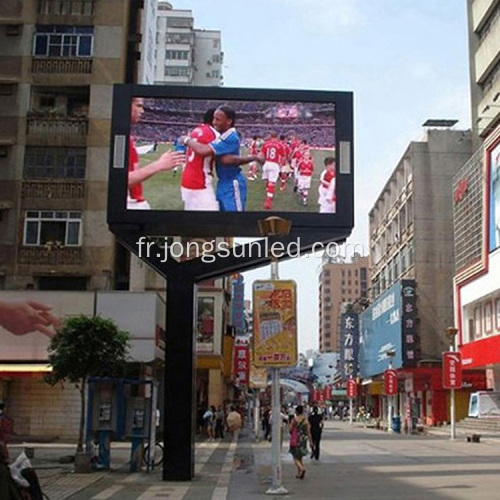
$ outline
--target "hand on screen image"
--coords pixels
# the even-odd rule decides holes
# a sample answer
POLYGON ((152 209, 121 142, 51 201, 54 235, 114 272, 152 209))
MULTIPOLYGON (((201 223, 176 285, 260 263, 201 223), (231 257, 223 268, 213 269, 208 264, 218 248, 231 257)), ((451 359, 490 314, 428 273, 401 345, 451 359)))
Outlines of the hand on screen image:
POLYGON ((25 300, 18 300, 6 301, 0 300, 0 326, 15 335, 23 335, 33 332, 39 332, 49 337, 53 336, 60 323, 58 319, 50 313, 52 307, 35 301, 25 300))

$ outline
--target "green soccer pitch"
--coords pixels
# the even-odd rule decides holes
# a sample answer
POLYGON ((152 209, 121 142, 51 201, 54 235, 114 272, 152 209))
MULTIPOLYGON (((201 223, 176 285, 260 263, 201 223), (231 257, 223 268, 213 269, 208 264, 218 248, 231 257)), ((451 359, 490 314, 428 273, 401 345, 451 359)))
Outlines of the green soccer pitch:
MULTIPOLYGON (((279 178, 276 187, 272 211, 293 212, 319 212, 318 193, 319 177, 324 168, 323 163, 325 157, 333 155, 331 150, 311 149, 315 167, 308 196, 307 205, 303 206, 302 201, 297 193, 293 193, 293 178, 288 178, 286 185, 286 189, 281 192, 279 178)), ((181 167, 177 173, 170 171, 158 174, 143 183, 144 196, 154 210, 183 210, 183 204, 180 191, 181 175, 181 167)), ((266 196, 265 183, 261 178, 261 167, 256 180, 247 180, 247 198, 246 211, 264 211, 263 206, 266 196)), ((151 152, 140 157, 140 166, 145 165, 156 159, 164 152, 172 149, 171 144, 159 144, 157 152, 151 152)), ((242 170, 246 178, 249 166, 244 164, 242 170)), ((246 148, 242 148, 242 156, 247 154, 246 148)), ((215 174, 214 187, 216 187, 217 178, 215 174)))

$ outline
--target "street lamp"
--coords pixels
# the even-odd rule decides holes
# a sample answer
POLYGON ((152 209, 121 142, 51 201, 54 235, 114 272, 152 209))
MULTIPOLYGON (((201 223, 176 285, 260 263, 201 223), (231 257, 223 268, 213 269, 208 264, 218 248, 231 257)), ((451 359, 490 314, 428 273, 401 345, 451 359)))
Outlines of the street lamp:
MULTIPOLYGON (((392 428, 393 405, 393 398, 392 394, 387 396, 388 412, 388 432, 391 432, 392 428)), ((388 357, 389 361, 389 365, 388 369, 392 371, 392 360, 395 356, 397 351, 393 350, 389 350, 385 352, 387 357, 388 357)))
MULTIPOLYGON (((455 389, 451 387, 450 392, 450 414, 451 432, 450 439, 453 440, 456 438, 456 429, 455 394, 455 389)), ((446 330, 446 335, 449 340, 449 351, 454 353, 455 349, 455 338, 458 332, 458 329, 454 327, 447 327, 446 330)))

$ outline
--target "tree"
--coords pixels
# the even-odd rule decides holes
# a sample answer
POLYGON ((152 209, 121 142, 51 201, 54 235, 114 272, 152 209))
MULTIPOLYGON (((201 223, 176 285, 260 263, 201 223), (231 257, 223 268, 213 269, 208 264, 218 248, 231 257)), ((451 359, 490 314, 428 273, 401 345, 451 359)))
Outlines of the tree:
POLYGON ((116 376, 120 373, 126 362, 129 348, 129 333, 119 330, 112 320, 97 317, 81 316, 68 318, 50 342, 48 349, 48 359, 53 371, 46 377, 46 381, 52 385, 65 380, 75 383, 80 392, 81 400, 79 434, 77 452, 83 451, 85 416, 85 402, 86 382, 89 376, 106 377, 116 376))

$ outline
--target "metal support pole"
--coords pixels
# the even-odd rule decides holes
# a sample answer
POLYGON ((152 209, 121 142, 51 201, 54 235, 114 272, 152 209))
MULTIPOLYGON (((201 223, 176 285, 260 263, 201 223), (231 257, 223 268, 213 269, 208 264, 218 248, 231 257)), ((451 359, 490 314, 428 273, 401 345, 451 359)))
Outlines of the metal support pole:
POLYGON ((260 418, 260 406, 259 391, 258 389, 255 395, 254 408, 254 430, 255 440, 259 442, 260 418))
POLYGON ((455 389, 451 389, 450 396, 450 402, 451 424, 451 434, 450 438, 451 440, 455 440, 456 436, 456 432, 455 411, 455 389))
MULTIPOLYGON (((450 440, 455 440, 456 436, 456 423, 455 400, 455 389, 451 388, 450 391, 450 424, 451 422, 450 429, 450 440)), ((449 347, 450 352, 454 352, 454 336, 450 336, 450 349, 449 347)))
POLYGON ((353 425, 353 397, 349 398, 349 424, 352 425, 353 425))
MULTIPOLYGON (((387 398, 388 410, 388 427, 387 431, 392 433, 392 426, 393 406, 393 396, 388 394, 387 398)), ((389 360, 389 370, 393 369, 392 368, 392 357, 390 357, 389 360)))
MULTIPOLYGON (((283 487, 282 482, 281 449, 281 408, 280 395, 279 372, 279 368, 271 368, 272 384, 272 427, 271 432, 272 440, 271 455, 272 477, 272 484, 265 494, 276 495, 281 495, 288 494, 288 491, 283 487)), ((279 279, 278 266, 278 261, 274 259, 271 263, 271 280, 279 279)))

